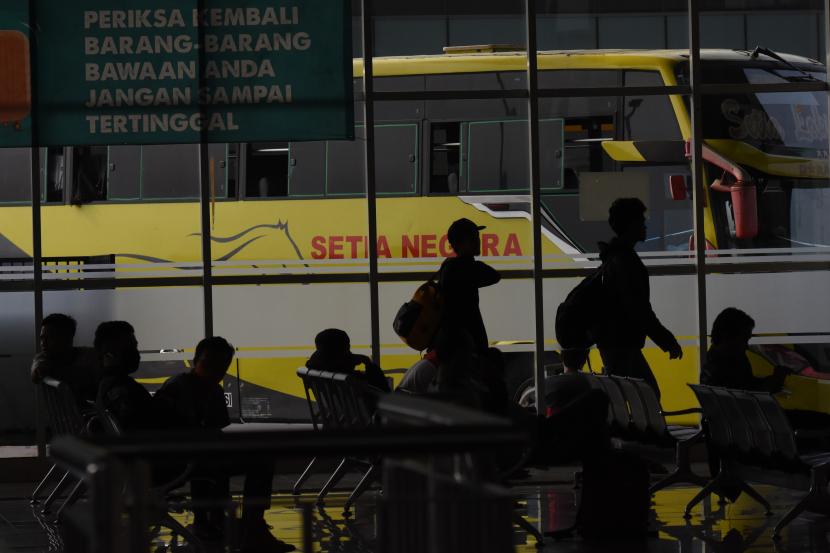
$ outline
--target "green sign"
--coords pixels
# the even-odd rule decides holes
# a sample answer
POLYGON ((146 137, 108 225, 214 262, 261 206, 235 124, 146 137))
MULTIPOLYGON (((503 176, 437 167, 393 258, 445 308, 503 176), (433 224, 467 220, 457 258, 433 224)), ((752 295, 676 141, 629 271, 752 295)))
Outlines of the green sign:
POLYGON ((350 4, 344 0, 119 0, 31 0, 36 3, 37 25, 37 142, 41 145, 98 144, 139 144, 339 139, 354 138, 350 22, 350 4))

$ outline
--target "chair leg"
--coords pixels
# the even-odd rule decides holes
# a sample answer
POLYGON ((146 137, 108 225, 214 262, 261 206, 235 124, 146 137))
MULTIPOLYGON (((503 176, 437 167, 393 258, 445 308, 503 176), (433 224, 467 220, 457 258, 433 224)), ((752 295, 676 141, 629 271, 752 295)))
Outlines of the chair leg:
POLYGON ((185 539, 192 549, 198 553, 205 553, 205 547, 195 535, 167 513, 158 524, 161 526, 170 529, 174 536, 179 536, 185 539))
POLYGON ((330 477, 319 493, 317 499, 317 504, 321 504, 328 493, 342 478, 351 464, 348 458, 343 458, 335 471, 330 477))
POLYGON ((45 486, 58 469, 56 464, 53 464, 46 474, 38 484, 32 493, 30 497, 30 503, 38 503, 38 497, 45 486))
POLYGON ((534 526, 517 513, 513 513, 513 523, 529 534, 533 536, 536 541, 537 548, 540 548, 544 546, 544 535, 534 526))
POLYGON ((684 483, 688 483, 704 487, 708 480, 689 471, 686 471, 678 468, 670 474, 651 486, 648 492, 652 495, 663 489, 676 484, 684 483))
POLYGON ((828 484, 828 480, 827 476, 824 472, 813 469, 811 472, 811 484, 808 493, 789 511, 778 522, 774 528, 772 536, 774 540, 780 539, 780 532, 785 527, 804 511, 811 511, 824 514, 830 516, 830 495, 827 488, 828 484))
POLYGON ((725 480, 723 470, 718 475, 702 488, 692 499, 686 506, 684 513, 684 518, 688 519, 691 518, 691 510, 705 498, 715 491, 725 480))
POLYGON ((70 507, 73 505, 84 491, 85 489, 85 485, 83 481, 78 481, 69 494, 62 503, 56 512, 55 517, 55 521, 60 521, 61 515, 65 508, 70 507))
POLYGON ((740 478, 738 482, 742 491, 761 504, 766 510, 765 514, 768 516, 772 515, 771 506, 769 502, 756 490, 750 485, 740 478))
POLYGON ((354 502, 359 498, 372 482, 374 482, 377 478, 378 464, 372 464, 349 496, 344 505, 343 515, 347 516, 354 502))
POLYGON ((301 490, 302 486, 310 476, 312 468, 316 462, 316 458, 312 458, 306 467, 303 472, 295 483, 292 489, 292 495, 299 495, 301 490))
POLYGON ((67 471, 47 498, 44 502, 40 512, 44 514, 48 512, 51 505, 57 498, 69 482, 70 475, 67 471))

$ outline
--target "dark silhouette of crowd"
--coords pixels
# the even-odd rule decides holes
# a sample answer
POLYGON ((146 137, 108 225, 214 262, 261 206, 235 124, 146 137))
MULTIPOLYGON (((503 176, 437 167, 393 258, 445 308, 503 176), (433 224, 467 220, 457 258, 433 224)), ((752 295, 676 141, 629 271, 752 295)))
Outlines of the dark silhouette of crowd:
MULTIPOLYGON (((542 397, 545 404, 539 411, 518 405, 507 389, 504 353, 491 346, 479 302, 480 290, 500 282, 498 270, 475 258, 481 254, 480 225, 466 218, 453 222, 446 234, 455 254, 443 262, 436 276, 443 303, 442 320, 422 358, 406 371, 396 392, 427 396, 504 417, 529 430, 534 439, 529 458, 539 464, 557 464, 578 461, 589 467, 609 459, 621 466, 635 466, 632 461, 613 457, 608 420, 609 403, 605 393, 591 385, 585 374, 591 346, 596 346, 606 374, 643 379, 659 394, 659 385, 642 351, 648 337, 673 360, 683 357, 682 348, 671 332, 660 322, 651 304, 648 270, 634 248, 646 238, 646 206, 637 198, 621 198, 611 204, 608 222, 615 236, 607 243, 599 243, 601 264, 594 276, 599 282, 596 313, 590 313, 590 343, 565 344, 561 352, 562 374, 550 380, 542 397)), ((141 359, 134 328, 125 321, 102 322, 95 331, 94 348, 74 346, 75 321, 65 314, 51 314, 42 321, 40 353, 34 358, 31 374, 35 383, 47 376, 67 382, 83 409, 104 410, 124 433, 176 430, 218 433, 231 424, 221 383, 235 354, 234 347, 221 337, 205 338, 196 346, 190 370, 172 377, 153 395, 133 378, 141 359)), ((264 512, 269 508, 274 467, 270 463, 244 462, 232 465, 216 463, 193 467, 191 488, 194 504, 194 530, 201 539, 221 539, 226 521, 230 476, 244 475, 242 551, 291 551, 293 547, 273 537, 264 521, 264 512)), ((750 316, 735 308, 727 308, 716 317, 701 379, 701 383, 749 390, 780 391, 789 371, 778 366, 770 377, 755 377, 746 354, 755 323, 750 316)), ((330 328, 318 333, 306 367, 323 371, 361 375, 375 394, 392 393, 391 381, 374 359, 352 352, 349 336, 342 329, 330 328)), ((503 456, 498 460, 507 466, 516 459, 503 456)), ((162 478, 170 471, 158 466, 157 477, 162 478)))

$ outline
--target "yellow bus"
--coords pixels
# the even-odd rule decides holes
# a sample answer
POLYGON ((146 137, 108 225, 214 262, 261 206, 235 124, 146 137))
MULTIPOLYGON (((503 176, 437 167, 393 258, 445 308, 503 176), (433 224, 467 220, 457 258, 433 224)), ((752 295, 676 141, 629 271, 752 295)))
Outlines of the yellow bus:
MULTIPOLYGON (((445 233, 450 222, 463 216, 483 224, 482 256, 511 277, 482 292, 482 307, 491 340, 505 351, 509 392, 520 401, 531 397, 533 344, 532 247, 527 152, 526 54, 494 48, 451 49, 443 55, 375 58, 375 91, 505 91, 506 98, 467 100, 405 100, 375 104, 379 271, 399 275, 380 282, 382 362, 385 369, 404 369, 418 358, 392 334, 391 319, 418 282, 403 282, 400 273, 434 271, 450 252, 445 233)), ((354 61, 356 141, 291 142, 210 145, 213 269, 216 277, 234 279, 214 287, 215 331, 238 345, 240 355, 225 384, 229 404, 244 420, 296 420, 306 418, 305 398, 295 372, 313 348, 313 334, 329 325, 345 327, 356 348, 368 348, 367 242, 361 61, 354 61), (246 282, 264 275, 281 276, 266 283, 246 282)), ((614 88, 618 93, 575 98, 548 94, 539 100, 544 254, 548 364, 557 365, 552 313, 579 278, 577 271, 558 278, 555 270, 594 267, 598 241, 611 238, 606 219, 608 204, 618 196, 638 196, 649 206, 648 237, 640 252, 652 270, 652 301, 658 314, 684 343, 684 360, 673 363, 650 343, 648 353, 669 409, 694 403, 684 383, 697 381, 697 365, 690 168, 686 147, 691 137, 688 96, 643 94, 641 88, 689 84, 688 51, 588 51, 539 52, 539 85, 541 89, 614 88)), ((129 146, 48 148, 42 157, 42 241, 48 281, 115 275, 113 289, 46 292, 44 312, 65 311, 78 317, 87 335, 99 320, 122 318, 134 322, 147 359, 139 376, 152 386, 180 369, 201 330, 201 292, 195 287, 120 288, 118 278, 199 276, 200 244, 198 145, 129 146)), ((830 243, 823 207, 830 198, 827 180, 827 106, 822 92, 704 94, 703 99, 707 197, 704 217, 707 247, 724 271, 708 275, 710 320, 727 304, 743 307, 758 320, 759 333, 785 335, 765 342, 793 344, 801 359, 817 370, 828 364, 820 336, 806 336, 823 327, 828 305, 806 289, 824 274, 810 267, 784 273, 756 270, 758 292, 751 292, 730 262, 761 259, 809 261, 830 243)), ((825 67, 817 61, 794 56, 725 50, 702 50, 702 82, 739 84, 826 81, 825 67)), ((4 150, 0 178, 0 257, 10 260, 32 256, 27 150, 4 150)), ((792 387, 809 389, 808 408, 821 409, 823 389, 791 377, 792 387)))

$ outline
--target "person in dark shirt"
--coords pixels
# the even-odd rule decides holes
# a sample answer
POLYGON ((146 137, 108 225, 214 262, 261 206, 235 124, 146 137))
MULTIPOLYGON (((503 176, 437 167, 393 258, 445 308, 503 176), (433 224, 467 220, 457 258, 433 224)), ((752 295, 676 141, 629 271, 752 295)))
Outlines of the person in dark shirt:
POLYGON ((152 397, 147 390, 130 376, 139 368, 140 356, 133 326, 125 321, 108 321, 100 324, 95 333, 94 346, 99 355, 103 373, 103 377, 98 390, 96 402, 99 409, 106 409, 112 414, 123 432, 127 433, 162 428, 163 424, 154 406, 152 397))
POLYGON ((350 338, 345 331, 333 328, 320 331, 315 338, 315 344, 316 350, 306 362, 306 367, 316 370, 346 373, 355 373, 358 366, 363 365, 367 383, 371 386, 385 392, 390 392, 390 386, 381 368, 365 355, 355 354, 350 351, 350 338))
POLYGON ((773 375, 762 378, 753 376, 752 368, 746 352, 756 322, 747 313, 732 307, 723 310, 714 320, 711 333, 712 344, 707 352, 700 380, 702 384, 743 390, 777 392, 783 387, 785 376, 791 372, 783 367, 775 367, 773 375))
MULTIPOLYGON (((203 463, 194 467, 191 482, 191 491, 194 502, 194 531, 199 538, 209 541, 222 539, 225 523, 225 506, 230 503, 230 476, 244 474, 242 526, 242 552, 286 552, 295 550, 294 546, 276 539, 271 533, 264 519, 264 513, 270 508, 274 469, 273 462, 240 461, 229 465, 225 463, 203 463)), ((234 347, 221 337, 212 337, 201 340, 195 350, 191 371, 172 377, 157 391, 154 400, 171 421, 171 426, 180 429, 218 432, 229 425, 230 421, 221 384, 235 353, 234 347)))
POLYGON ((485 354, 489 346, 488 338, 479 305, 479 289, 499 283, 501 277, 497 271, 485 263, 474 258, 482 253, 479 231, 485 228, 476 224, 467 218, 455 220, 450 226, 447 233, 448 240, 456 255, 448 258, 444 261, 439 272, 439 283, 444 299, 444 326, 466 330, 472 338, 477 353, 485 354))
POLYGON ((639 378, 648 382, 659 396, 659 388, 651 369, 642 353, 646 337, 650 338, 673 359, 682 359, 682 349, 671 332, 662 325, 653 310, 650 301, 650 289, 648 272, 635 250, 635 245, 646 238, 645 205, 638 198, 622 198, 614 201, 609 210, 609 223, 616 236, 608 243, 600 243, 600 257, 602 261, 603 283, 605 306, 602 318, 598 323, 597 344, 607 373, 612 375, 639 378))
POLYGON ((67 383, 82 409, 86 408, 89 402, 95 402, 99 384, 102 376, 99 358, 94 348, 73 346, 77 325, 73 317, 60 313, 53 313, 44 318, 41 324, 40 335, 41 351, 34 357, 31 368, 31 378, 34 383, 38 383, 45 377, 50 377, 67 383))

